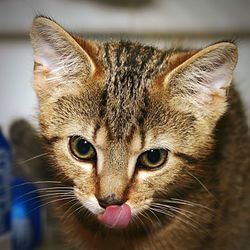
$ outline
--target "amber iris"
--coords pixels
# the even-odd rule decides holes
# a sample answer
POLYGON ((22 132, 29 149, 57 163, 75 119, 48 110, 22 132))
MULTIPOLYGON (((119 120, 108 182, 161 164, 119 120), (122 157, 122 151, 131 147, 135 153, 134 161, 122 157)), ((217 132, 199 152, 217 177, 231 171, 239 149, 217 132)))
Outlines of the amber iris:
POLYGON ((80 136, 73 136, 72 138, 71 136, 69 143, 70 149, 73 155, 77 158, 81 160, 91 161, 96 159, 96 152, 92 144, 80 136))
POLYGON ((137 164, 139 167, 149 169, 156 169, 160 167, 166 162, 168 154, 168 151, 167 151, 163 149, 151 149, 141 154, 138 159, 137 164))

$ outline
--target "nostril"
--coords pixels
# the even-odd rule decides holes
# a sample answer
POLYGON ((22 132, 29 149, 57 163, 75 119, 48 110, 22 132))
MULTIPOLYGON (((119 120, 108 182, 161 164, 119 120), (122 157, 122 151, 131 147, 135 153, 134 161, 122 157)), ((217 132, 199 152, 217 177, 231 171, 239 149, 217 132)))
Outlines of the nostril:
POLYGON ((98 201, 100 206, 105 209, 106 209, 107 206, 108 208, 108 204, 102 199, 99 199, 98 201))
POLYGON ((108 206, 115 205, 120 205, 124 204, 124 201, 117 199, 113 198, 115 197, 110 196, 103 198, 99 198, 98 200, 99 204, 101 207, 106 209, 108 206))

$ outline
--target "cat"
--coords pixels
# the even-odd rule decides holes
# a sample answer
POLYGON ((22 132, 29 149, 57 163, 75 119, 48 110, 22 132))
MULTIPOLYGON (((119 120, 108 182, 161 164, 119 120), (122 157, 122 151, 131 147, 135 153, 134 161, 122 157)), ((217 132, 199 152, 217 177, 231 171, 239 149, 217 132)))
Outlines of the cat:
POLYGON ((77 249, 168 249, 185 250, 202 249, 225 250, 250 249, 250 165, 248 128, 240 98, 232 83, 233 73, 237 63, 237 48, 235 43, 230 41, 221 41, 202 49, 160 49, 130 41, 111 41, 102 43, 82 39, 65 31, 62 27, 50 18, 39 16, 34 19, 31 31, 31 39, 34 56, 34 78, 33 85, 39 101, 39 114, 40 134, 46 150, 55 183, 56 211, 62 222, 61 230, 77 249))

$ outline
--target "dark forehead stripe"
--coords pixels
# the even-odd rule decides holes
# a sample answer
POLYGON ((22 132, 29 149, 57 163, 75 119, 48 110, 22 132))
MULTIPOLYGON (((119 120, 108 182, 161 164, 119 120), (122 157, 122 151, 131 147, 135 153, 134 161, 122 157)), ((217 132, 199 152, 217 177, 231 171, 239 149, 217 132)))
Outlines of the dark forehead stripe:
POLYGON ((176 156, 182 159, 189 164, 197 164, 199 161, 200 160, 190 155, 185 154, 180 152, 176 152, 178 153, 175 153, 176 156))
POLYGON ((104 58, 106 69, 106 81, 102 91, 100 105, 100 117, 104 119, 110 130, 119 137, 127 136, 131 131, 132 127, 144 118, 146 105, 148 101, 148 87, 163 65, 166 65, 167 57, 167 52, 159 50, 149 46, 144 46, 138 43, 135 43, 124 41, 112 42, 104 44, 104 58))
POLYGON ((96 142, 97 134, 100 128, 100 125, 99 124, 95 124, 97 125, 95 126, 92 138, 94 142, 96 142))
POLYGON ((105 86, 101 94, 100 100, 99 117, 102 118, 105 116, 106 111, 107 99, 108 95, 107 91, 107 87, 105 86))
POLYGON ((52 137, 50 138, 43 136, 42 139, 44 143, 51 146, 52 145, 61 140, 63 138, 61 138, 57 136, 52 137))
MULTIPOLYGON (((110 56, 109 45, 107 42, 105 45, 104 43, 104 57, 107 64, 107 69, 111 69, 112 68, 112 64, 110 56)), ((109 81, 111 79, 111 75, 109 73, 108 78, 109 81)))

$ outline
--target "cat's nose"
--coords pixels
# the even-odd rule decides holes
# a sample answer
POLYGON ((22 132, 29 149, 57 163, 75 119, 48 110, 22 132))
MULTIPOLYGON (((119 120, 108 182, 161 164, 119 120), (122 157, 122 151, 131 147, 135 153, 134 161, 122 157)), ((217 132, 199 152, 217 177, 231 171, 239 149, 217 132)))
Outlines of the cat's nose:
POLYGON ((110 195, 108 196, 103 198, 99 198, 98 201, 100 206, 104 208, 105 208, 111 205, 121 205, 125 203, 126 202, 120 199, 115 198, 115 195, 110 195))

